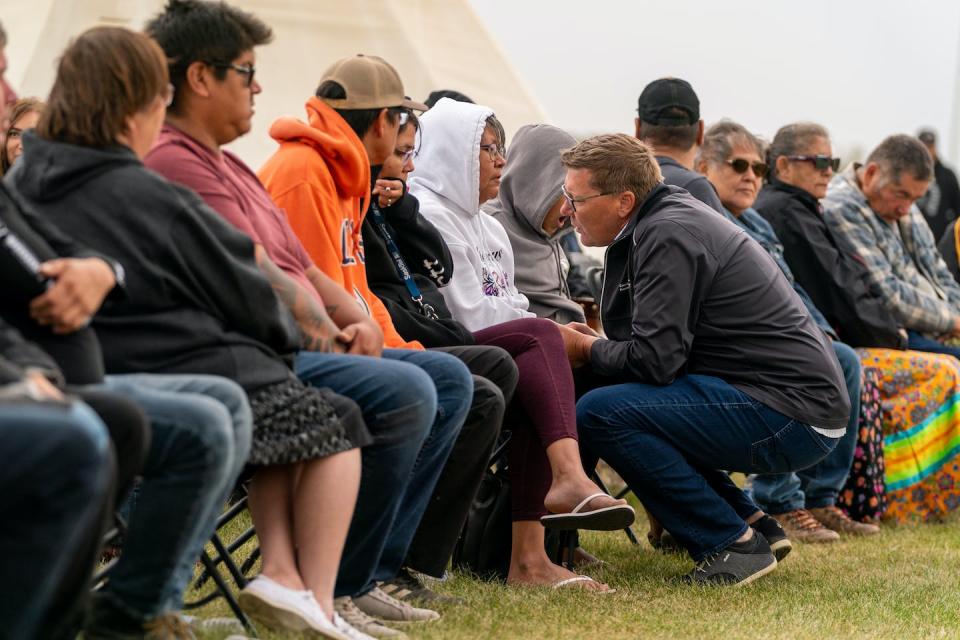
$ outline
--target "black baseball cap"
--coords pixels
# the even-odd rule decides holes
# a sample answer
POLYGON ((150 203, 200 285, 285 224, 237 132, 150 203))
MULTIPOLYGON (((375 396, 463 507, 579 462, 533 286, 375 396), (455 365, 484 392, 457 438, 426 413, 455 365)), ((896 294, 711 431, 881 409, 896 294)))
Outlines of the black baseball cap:
POLYGON ((638 112, 641 121, 649 124, 673 126, 694 124, 700 120, 699 105, 699 100, 691 85, 687 82, 678 78, 667 77, 656 80, 648 84, 643 90, 638 99, 638 112))

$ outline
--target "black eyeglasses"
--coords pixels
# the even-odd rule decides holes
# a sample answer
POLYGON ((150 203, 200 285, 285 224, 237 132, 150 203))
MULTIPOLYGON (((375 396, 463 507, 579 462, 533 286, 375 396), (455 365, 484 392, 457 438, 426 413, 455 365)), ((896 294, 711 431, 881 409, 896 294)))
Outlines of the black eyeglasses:
POLYGON ((567 203, 573 212, 573 214, 577 212, 576 204, 581 203, 599 197, 613 194, 615 192, 606 192, 578 198, 574 198, 566 189, 564 185, 561 185, 561 192, 567 203))
POLYGON ((829 168, 834 172, 838 172, 841 161, 839 157, 835 157, 819 154, 817 155, 795 155, 787 156, 787 160, 798 161, 805 161, 813 163, 815 170, 824 171, 829 168))
POLYGON ((246 81, 244 85, 248 88, 251 87, 254 79, 255 71, 254 65, 239 65, 231 63, 221 63, 213 62, 209 64, 215 68, 231 69, 245 76, 246 81))
POLYGON ((738 158, 727 161, 726 164, 730 165, 736 173, 743 174, 747 172, 747 170, 752 168, 753 172, 757 177, 762 179, 767 175, 769 168, 767 164, 761 161, 751 162, 742 158, 738 158))

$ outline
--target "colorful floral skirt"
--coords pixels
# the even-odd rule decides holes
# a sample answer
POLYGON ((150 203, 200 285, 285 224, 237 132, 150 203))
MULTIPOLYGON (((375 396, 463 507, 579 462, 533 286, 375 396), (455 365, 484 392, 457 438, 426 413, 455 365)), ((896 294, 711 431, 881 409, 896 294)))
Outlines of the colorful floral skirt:
POLYGON ((861 389, 857 441, 850 472, 837 500, 837 506, 844 510, 852 518, 859 521, 878 520, 884 515, 887 503, 885 483, 885 471, 883 451, 883 409, 881 389, 881 371, 864 365, 861 389))
POLYGON ((921 352, 878 349, 858 349, 863 366, 878 370, 880 374, 884 456, 887 505, 885 517, 899 521, 936 521, 960 507, 960 364, 954 357, 921 352))

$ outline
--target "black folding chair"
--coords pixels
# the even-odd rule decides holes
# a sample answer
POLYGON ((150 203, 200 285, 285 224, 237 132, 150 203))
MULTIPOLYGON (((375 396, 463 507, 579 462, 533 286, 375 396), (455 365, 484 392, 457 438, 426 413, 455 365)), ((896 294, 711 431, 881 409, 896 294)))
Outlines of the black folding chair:
POLYGON ((251 577, 250 573, 260 556, 260 547, 256 545, 238 567, 234 554, 251 540, 255 538, 254 526, 249 526, 232 541, 225 543, 221 536, 223 530, 247 509, 247 497, 245 485, 239 485, 233 500, 226 510, 218 519, 215 532, 209 541, 217 555, 211 556, 206 547, 201 553, 200 560, 204 568, 191 585, 194 590, 203 589, 211 579, 216 587, 213 591, 194 600, 184 602, 184 609, 189 610, 201 607, 222 596, 235 616, 253 637, 258 637, 254 625, 240 607, 237 600, 220 569, 220 565, 224 567, 238 590, 242 590, 251 577))

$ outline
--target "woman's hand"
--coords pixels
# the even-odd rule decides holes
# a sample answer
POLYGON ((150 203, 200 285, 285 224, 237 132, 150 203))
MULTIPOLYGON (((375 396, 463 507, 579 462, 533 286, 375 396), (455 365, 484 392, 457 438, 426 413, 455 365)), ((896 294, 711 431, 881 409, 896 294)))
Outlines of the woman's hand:
POLYGON ((378 205, 382 208, 390 207, 404 195, 404 185, 402 181, 393 179, 387 179, 381 178, 376 181, 372 194, 378 197, 378 205))

